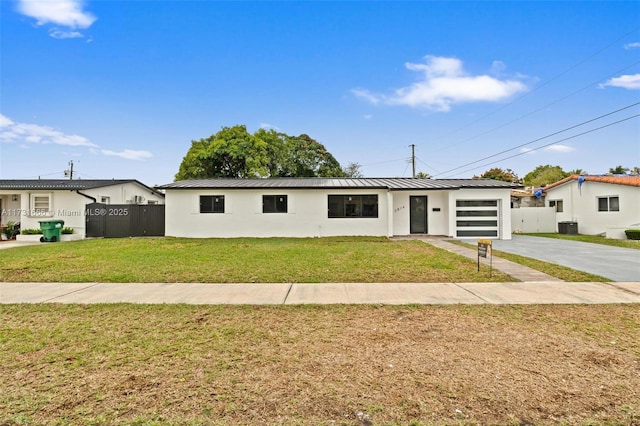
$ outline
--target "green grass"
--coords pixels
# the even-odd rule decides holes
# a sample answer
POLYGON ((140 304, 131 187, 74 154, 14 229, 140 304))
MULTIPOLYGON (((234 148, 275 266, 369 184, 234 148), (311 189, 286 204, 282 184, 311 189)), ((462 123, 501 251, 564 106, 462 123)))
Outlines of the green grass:
POLYGON ((633 240, 623 239, 625 240, 612 239, 601 236, 593 235, 571 235, 552 233, 528 233, 523 235, 569 240, 599 244, 612 246, 626 248, 630 248, 640 250, 640 240, 633 240))
POLYGON ((386 238, 352 237, 304 239, 271 238, 259 239, 191 239, 166 237, 160 238, 105 239, 28 246, 3 251, 0 273, 4 281, 27 282, 204 282, 212 283, 285 282, 458 282, 513 281, 508 275, 494 271, 490 279, 488 267, 484 267, 478 272, 474 261, 418 241, 392 241, 386 238))
MULTIPOLYGON (((568 282, 608 282, 612 280, 596 275, 555 264, 497 250, 492 251, 493 256, 501 258, 542 272, 568 282)), ((477 251, 477 245, 472 244, 457 240, 452 240, 448 242, 467 247, 477 251)))

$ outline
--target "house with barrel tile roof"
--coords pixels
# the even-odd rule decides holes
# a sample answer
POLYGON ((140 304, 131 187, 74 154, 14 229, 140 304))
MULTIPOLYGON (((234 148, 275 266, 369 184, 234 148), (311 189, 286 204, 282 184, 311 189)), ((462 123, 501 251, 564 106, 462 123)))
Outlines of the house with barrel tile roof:
POLYGON ((605 235, 610 238, 625 239, 624 229, 640 228, 640 175, 572 175, 543 188, 547 205, 555 208, 555 220, 560 232, 565 224, 576 227, 578 233, 588 235, 605 235))

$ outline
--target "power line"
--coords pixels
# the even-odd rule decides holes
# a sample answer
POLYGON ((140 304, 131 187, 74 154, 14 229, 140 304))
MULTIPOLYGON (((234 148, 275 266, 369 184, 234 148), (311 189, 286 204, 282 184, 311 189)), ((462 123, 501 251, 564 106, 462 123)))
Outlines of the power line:
POLYGON ((637 61, 629 65, 593 82, 550 103, 516 118, 508 122, 474 136, 449 145, 439 150, 435 150, 434 152, 440 152, 446 148, 450 148, 478 138, 508 126, 524 118, 525 118, 563 101, 597 84, 602 81, 620 73, 640 63, 640 61, 637 61))
MULTIPOLYGON (((609 48, 640 29, 640 27, 637 27, 632 30, 624 34, 602 48, 580 61, 566 69, 557 75, 539 85, 532 90, 515 99, 499 108, 479 117, 476 119, 451 132, 450 134, 454 134, 478 122, 507 108, 558 79, 609 48)), ((615 72, 604 78, 608 78, 613 75, 639 63, 637 62, 620 70, 615 72)), ((592 84, 569 95, 567 97, 571 96, 589 87, 595 83, 592 84)), ((471 139, 467 139, 458 143, 463 143, 471 139)), ((446 136, 435 139, 436 141, 444 138, 446 136)), ((528 114, 520 118, 528 116, 528 114)), ((566 97, 561 99, 561 100, 566 99, 566 97)), ((599 79, 598 82, 602 80, 603 79, 599 79)))
POLYGON ((534 143, 565 132, 587 124, 636 106, 640 105, 640 101, 608 113, 607 113, 594 118, 569 127, 549 134, 525 143, 518 145, 514 147, 480 159, 446 171, 437 175, 448 174, 453 171, 455 171, 491 158, 493 158, 514 150, 534 143))
POLYGON ((465 173, 474 170, 501 162, 505 160, 513 158, 530 153, 549 146, 572 139, 600 130, 605 128, 610 127, 635 118, 640 117, 640 113, 632 116, 586 131, 569 137, 546 144, 536 148, 532 149, 506 157, 502 158, 498 160, 481 165, 465 170, 460 173, 465 173))

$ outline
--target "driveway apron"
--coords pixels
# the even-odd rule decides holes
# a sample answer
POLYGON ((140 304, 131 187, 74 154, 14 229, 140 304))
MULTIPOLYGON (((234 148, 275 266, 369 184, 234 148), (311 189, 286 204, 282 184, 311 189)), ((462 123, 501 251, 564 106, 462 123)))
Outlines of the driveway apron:
POLYGON ((613 281, 622 282, 640 282, 640 250, 622 248, 590 243, 549 238, 520 235, 513 235, 512 240, 493 240, 493 249, 549 262, 601 276, 613 281))

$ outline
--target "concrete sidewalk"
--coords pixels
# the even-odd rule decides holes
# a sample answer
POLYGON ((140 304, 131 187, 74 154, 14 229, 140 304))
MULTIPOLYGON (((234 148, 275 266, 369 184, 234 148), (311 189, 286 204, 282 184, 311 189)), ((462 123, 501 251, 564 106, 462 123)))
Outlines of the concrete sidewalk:
POLYGON ((192 283, 7 283, 0 283, 0 304, 29 303, 76 303, 81 304, 104 303, 171 304, 182 303, 191 304, 268 305, 325 304, 431 304, 435 305, 456 304, 591 304, 640 303, 640 282, 616 283, 517 282, 497 283, 334 283, 312 284, 214 284, 192 283))

